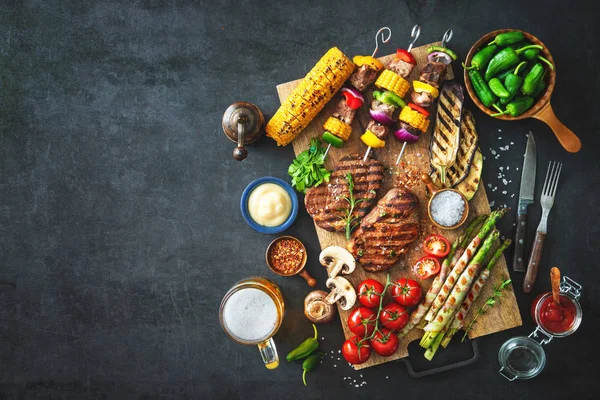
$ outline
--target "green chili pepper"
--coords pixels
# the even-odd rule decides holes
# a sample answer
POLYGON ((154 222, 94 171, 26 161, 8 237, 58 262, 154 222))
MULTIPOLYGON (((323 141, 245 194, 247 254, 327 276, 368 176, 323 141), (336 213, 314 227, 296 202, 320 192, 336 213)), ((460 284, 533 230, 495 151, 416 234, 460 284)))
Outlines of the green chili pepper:
POLYGON ((543 47, 539 45, 529 45, 531 46, 526 46, 519 49, 515 50, 509 47, 505 48, 496 54, 490 61, 488 65, 487 69, 485 73, 485 80, 488 81, 493 77, 500 72, 504 71, 519 63, 519 55, 529 49, 533 48, 537 48, 542 49, 543 47))
POLYGON ((302 379, 305 386, 307 386, 305 376, 306 376, 306 372, 309 372, 315 369, 318 364, 320 360, 324 355, 324 353, 314 353, 311 355, 303 361, 302 366, 303 370, 302 379))
POLYGON ((509 69, 497 75, 496 74, 496 78, 501 79, 499 80, 504 81, 507 76, 513 71, 509 69))
POLYGON ((288 353, 286 357, 287 361, 301 360, 311 355, 314 351, 318 349, 319 345, 317 338, 317 327, 313 324, 314 333, 314 337, 309 337, 294 349, 288 353))
POLYGON ((493 117, 509 114, 512 117, 516 117, 520 115, 527 110, 533 105, 535 101, 532 97, 528 96, 521 96, 512 101, 506 105, 506 110, 495 114, 490 115, 493 117))
POLYGON ((500 80, 500 79, 496 78, 492 78, 488 83, 491 90, 494 94, 500 98, 507 98, 511 95, 510 94, 506 89, 500 80))
POLYGON ((383 103, 399 108, 403 108, 406 106, 406 102, 399 96, 394 93, 387 91, 382 92, 380 91, 373 91, 373 98, 383 103))
POLYGON ((516 50, 524 46, 530 45, 531 43, 527 41, 522 41, 514 43, 513 43, 507 46, 508 47, 510 47, 516 50))
POLYGON ((540 52, 540 49, 536 48, 530 48, 523 52, 522 56, 525 60, 530 61, 532 61, 536 59, 540 52))
POLYGON ((523 84, 521 90, 524 95, 532 95, 536 88, 538 84, 543 78, 544 73, 544 69, 541 63, 536 63, 529 73, 525 76, 523 84))
POLYGON ((457 60, 457 56, 455 52, 448 48, 440 46, 434 45, 429 47, 428 46, 427 53, 429 54, 433 52, 443 52, 449 55, 453 60, 457 60))
POLYGON ((495 95, 490 89, 487 84, 484 80, 480 72, 476 70, 471 70, 468 74, 474 89, 478 97, 485 106, 489 107, 497 100, 495 95))
POLYGON ((506 77, 504 81, 504 86, 511 96, 504 98, 500 98, 500 104, 505 105, 509 103, 515 96, 518 92, 520 88, 524 78, 519 77, 520 68, 527 64, 527 62, 523 61, 516 67, 514 71, 510 71, 506 77))
POLYGON ((337 148, 341 148, 343 145, 344 141, 340 138, 327 131, 323 132, 322 140, 325 142, 337 148))
POLYGON ((536 98, 545 90, 546 86, 544 79, 542 79, 538 84, 536 87, 535 91, 532 93, 532 97, 536 98))
POLYGON ((467 70, 475 69, 478 70, 482 70, 487 64, 494 55, 498 49, 498 46, 494 44, 487 46, 480 50, 475 54, 471 60, 471 65, 466 68, 463 62, 463 67, 467 70))
POLYGON ((497 35, 494 40, 488 45, 496 44, 501 46, 505 46, 519 42, 524 40, 525 38, 522 32, 518 31, 510 31, 512 32, 507 32, 497 35))

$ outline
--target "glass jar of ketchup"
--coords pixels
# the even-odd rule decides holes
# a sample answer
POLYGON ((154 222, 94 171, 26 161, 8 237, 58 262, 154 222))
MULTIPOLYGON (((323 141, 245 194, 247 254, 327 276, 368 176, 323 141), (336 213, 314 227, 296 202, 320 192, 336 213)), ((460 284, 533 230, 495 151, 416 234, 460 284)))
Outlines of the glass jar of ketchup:
POLYGON ((564 275, 560 287, 559 305, 555 303, 551 292, 540 294, 534 300, 531 307, 531 315, 537 326, 535 330, 528 336, 517 336, 506 341, 501 347, 499 351, 500 374, 511 381, 518 379, 530 379, 542 372, 546 362, 546 357, 542 346, 550 343, 553 338, 561 338, 572 334, 577 330, 582 320, 582 309, 578 300, 581 295, 582 286, 568 277, 564 275))

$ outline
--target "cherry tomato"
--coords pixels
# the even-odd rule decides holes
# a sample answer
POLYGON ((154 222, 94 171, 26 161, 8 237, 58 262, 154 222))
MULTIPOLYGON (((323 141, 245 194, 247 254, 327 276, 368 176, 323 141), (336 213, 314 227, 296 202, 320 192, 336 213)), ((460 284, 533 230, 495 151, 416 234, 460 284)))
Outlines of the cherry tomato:
POLYGON ((358 298, 360 302, 363 306, 372 308, 379 307, 381 295, 383 294, 384 286, 379 281, 372 279, 368 279, 361 282, 358 287, 358 298))
POLYGON ((365 362, 370 358, 371 350, 371 343, 367 340, 361 340, 358 336, 353 336, 344 342, 342 346, 342 354, 347 361, 352 364, 361 364, 365 362))
POLYGON ((366 336, 371 335, 374 330, 377 316, 375 312, 369 308, 363 307, 359 307, 354 310, 349 314, 348 319, 348 324, 349 328, 353 334, 358 336, 362 338, 366 336))
POLYGON ((418 260, 415 264, 413 268, 414 273, 418 278, 422 279, 426 279, 440 272, 440 264, 437 258, 430 256, 425 256, 418 260))
POLYGON ((447 239, 439 235, 434 234, 430 234, 424 241, 423 246, 423 250, 429 255, 440 258, 447 256, 450 251, 451 245, 447 239))
POLYGON ((427 111, 423 108, 413 103, 409 103, 408 106, 414 110, 419 112, 425 116, 425 117, 429 117, 429 112, 427 111))
POLYGON ((421 288, 416 281, 404 278, 402 278, 397 280, 391 291, 394 301, 399 304, 406 307, 410 307, 417 304, 421 298, 422 292, 421 288))
POLYGON ((388 329, 396 331, 402 329, 406 325, 408 321, 409 315, 405 308, 401 306, 393 302, 389 303, 382 308, 379 319, 381 326, 388 329))
POLYGON ((399 340, 395 333, 389 329, 383 328, 380 331, 376 332, 374 336, 371 340, 371 346, 374 351, 378 354, 382 356, 390 356, 394 354, 398 349, 399 345, 399 340))

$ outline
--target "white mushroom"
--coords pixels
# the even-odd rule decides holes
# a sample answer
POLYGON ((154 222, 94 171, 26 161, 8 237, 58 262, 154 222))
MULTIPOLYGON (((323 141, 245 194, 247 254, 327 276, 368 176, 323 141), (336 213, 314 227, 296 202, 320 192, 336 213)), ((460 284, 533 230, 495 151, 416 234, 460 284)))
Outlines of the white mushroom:
POLYGON ((327 268, 327 273, 330 278, 334 278, 340 274, 348 275, 354 271, 356 265, 355 260, 351 253, 345 249, 339 246, 329 246, 320 252, 319 260, 321 264, 327 268))
POLYGON ((347 310, 351 309, 354 305, 356 301, 356 294, 355 290, 350 282, 346 279, 340 276, 333 278, 329 278, 326 282, 327 287, 332 291, 325 299, 326 303, 332 304, 339 301, 340 305, 343 310, 347 310))
POLYGON ((304 304, 304 314, 309 320, 315 323, 326 323, 332 320, 336 313, 336 309, 333 305, 326 302, 325 299, 327 297, 328 293, 322 290, 316 290, 311 292, 305 297, 304 304))

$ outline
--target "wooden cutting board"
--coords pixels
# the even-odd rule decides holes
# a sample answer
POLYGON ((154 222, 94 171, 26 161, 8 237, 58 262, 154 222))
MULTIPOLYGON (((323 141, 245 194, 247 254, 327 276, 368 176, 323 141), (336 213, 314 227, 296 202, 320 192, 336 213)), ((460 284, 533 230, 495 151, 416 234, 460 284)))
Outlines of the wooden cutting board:
MULTIPOLYGON (((407 277, 419 281, 425 294, 433 279, 420 281, 414 276, 411 267, 424 253, 420 245, 425 235, 432 233, 443 234, 451 243, 461 233, 466 225, 454 231, 443 231, 434 226, 428 219, 426 209, 428 198, 426 187, 418 178, 421 173, 429 171, 429 147, 435 119, 436 102, 430 109, 431 117, 430 130, 416 143, 408 144, 400 166, 396 167, 395 162, 403 144, 390 135, 387 140, 385 148, 371 150, 386 168, 383 195, 398 182, 408 183, 408 187, 416 194, 420 202, 420 218, 422 222, 422 236, 411 247, 408 253, 393 267, 387 271, 392 279, 407 277)), ((513 289, 510 285, 505 290, 500 301, 485 314, 480 317, 469 333, 470 339, 520 326, 522 322, 513 289)), ((326 161, 326 167, 331 170, 341 157, 350 153, 364 154, 366 146, 359 140, 369 120, 368 108, 363 106, 359 111, 353 125, 353 133, 342 149, 331 148, 326 161)), ((323 132, 322 125, 333 112, 341 96, 338 94, 292 143, 296 155, 307 149, 311 138, 321 136, 323 132)), ((498 285, 509 276, 505 258, 501 257, 492 271, 491 277, 477 300, 467 318, 467 322, 493 292, 492 287, 498 285)), ((410 342, 421 338, 423 331, 416 328, 400 341, 399 349, 392 357, 382 357, 373 352, 370 358, 366 363, 354 367, 358 370, 408 356, 407 348, 410 342)), ((482 181, 478 191, 470 203, 470 211, 469 220, 475 216, 490 213, 490 207, 482 181)), ((335 233, 329 232, 315 225, 321 248, 336 245, 346 247, 347 241, 343 233, 335 233)), ((358 265, 354 273, 346 277, 356 287, 363 279, 374 278, 385 284, 386 272, 373 273, 367 272, 358 265)), ((418 73, 427 61, 427 51, 428 44, 411 50, 418 64, 409 78, 410 82, 418 77, 418 73)), ((276 86, 281 103, 283 102, 301 80, 297 80, 276 86)), ((350 311, 344 311, 338 308, 345 338, 352 336, 346 321, 350 311)), ((392 60, 393 54, 379 58, 386 65, 392 60)), ((452 341, 459 341, 463 334, 457 333, 452 341)), ((453 78, 453 73, 449 69, 447 79, 453 78)), ((388 294, 384 304, 391 300, 388 294)), ((370 94, 373 88, 367 90, 370 94)), ((367 101, 372 97, 367 96, 367 101)))

